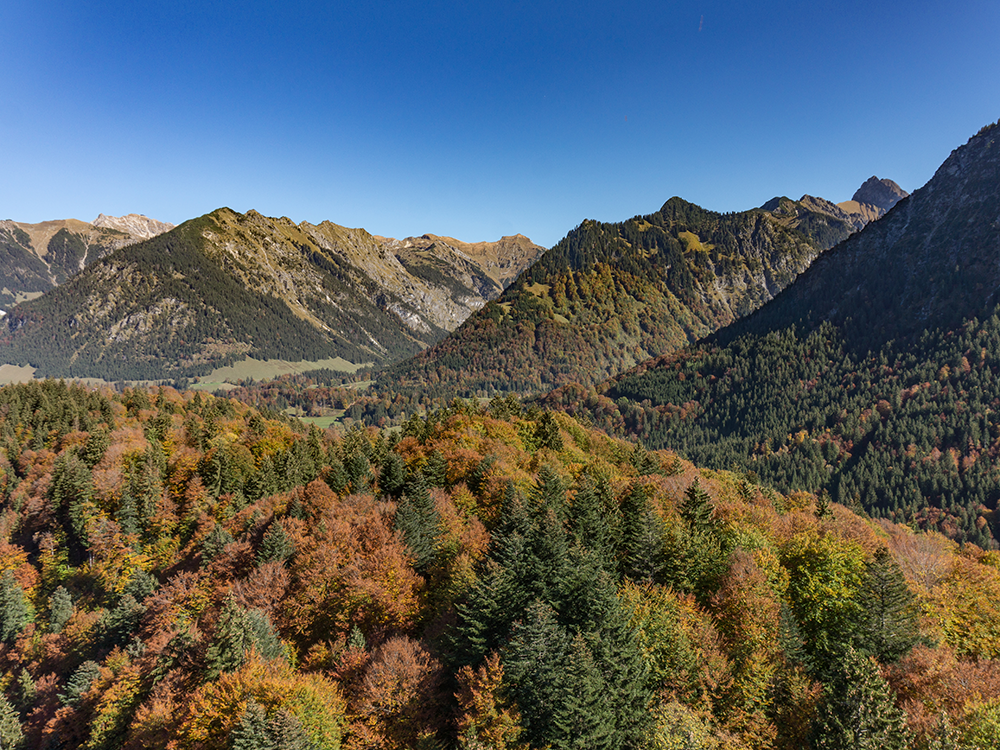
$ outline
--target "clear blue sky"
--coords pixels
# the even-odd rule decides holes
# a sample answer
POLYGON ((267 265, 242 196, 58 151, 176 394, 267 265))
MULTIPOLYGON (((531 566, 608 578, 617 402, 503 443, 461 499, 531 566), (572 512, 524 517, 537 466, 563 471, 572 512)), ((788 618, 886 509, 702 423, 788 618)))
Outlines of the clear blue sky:
POLYGON ((177 223, 223 206, 317 223, 325 219, 397 238, 429 232, 474 241, 520 232, 549 247, 585 218, 614 221, 653 211, 674 194, 716 211, 747 210, 777 195, 811 194, 844 201, 872 174, 893 179, 911 191, 926 182, 950 151, 1000 114, 1000 4, 996 0, 839 2, 563 2, 296 2, 8 0, 0 5, 0 86, 3 92, 0 139, 5 170, 0 186, 0 217, 29 222, 134 212, 177 223))

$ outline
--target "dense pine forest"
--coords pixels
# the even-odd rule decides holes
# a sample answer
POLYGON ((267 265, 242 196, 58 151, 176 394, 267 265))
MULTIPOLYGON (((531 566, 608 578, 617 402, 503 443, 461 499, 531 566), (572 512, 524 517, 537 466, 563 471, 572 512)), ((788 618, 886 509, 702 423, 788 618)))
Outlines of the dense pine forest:
POLYGON ((449 407, 403 418, 400 428, 321 430, 238 401, 168 388, 101 390, 47 381, 0 388, 0 746, 27 748, 886 748, 993 747, 1000 737, 1000 604, 999 553, 852 512, 823 493, 777 492, 752 474, 700 469, 673 454, 615 440, 564 415, 499 397, 486 406, 455 400, 449 407))

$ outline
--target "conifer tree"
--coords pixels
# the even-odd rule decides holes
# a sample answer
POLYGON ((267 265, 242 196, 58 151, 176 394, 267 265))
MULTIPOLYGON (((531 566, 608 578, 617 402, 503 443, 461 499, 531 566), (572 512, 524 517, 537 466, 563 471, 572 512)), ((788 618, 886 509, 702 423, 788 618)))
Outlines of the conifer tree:
POLYGON ((706 531, 712 528, 714 521, 714 505, 708 493, 701 487, 699 479, 696 478, 686 491, 680 510, 681 515, 691 531, 706 531))
POLYGON ((275 519, 270 524, 262 539, 256 560, 258 567, 273 561, 279 561, 283 562, 292 556, 295 551, 294 545, 287 533, 279 521, 275 519))
POLYGON ((918 619, 914 596, 907 585, 903 573, 887 548, 881 547, 867 564, 857 597, 861 610, 857 627, 856 644, 861 651, 871 654, 882 663, 894 662, 906 655, 919 640, 918 619))
POLYGON ((14 577, 12 571, 7 569, 0 580, 0 642, 11 643, 24 629, 29 621, 29 613, 27 601, 23 590, 14 577))
POLYGON ((881 675, 878 663, 849 646, 832 680, 826 687, 815 724, 814 743, 816 750, 902 750, 908 745, 904 713, 896 704, 891 690, 881 675))
POLYGON ((296 716, 286 709, 280 707, 270 719, 267 726, 273 747, 277 750, 312 750, 313 746, 302 724, 296 716))
POLYGON ((211 530, 202 540, 200 544, 202 559, 202 567, 206 566, 216 557, 222 552, 226 545, 233 543, 234 539, 230 533, 220 524, 216 523, 211 530))
POLYGON ((426 481, 422 474, 417 473, 411 476, 406 488, 404 497, 399 504, 396 513, 395 524, 414 558, 414 567, 421 572, 426 572, 432 565, 437 555, 440 532, 440 518, 431 498, 426 481))
POLYGON ((253 638, 245 612, 230 596, 224 603, 217 627, 215 636, 205 655, 207 679, 214 679, 223 673, 235 671, 244 664, 247 652, 253 644, 253 638))
POLYGON ((435 449, 428 456, 422 470, 428 488, 437 487, 443 488, 448 486, 447 475, 448 463, 439 450, 435 449))
POLYGON ((239 721, 230 734, 230 750, 274 750, 275 746, 268 725, 266 713, 257 701, 251 698, 247 702, 239 721))
POLYGON ((74 672, 67 681, 62 693, 58 695, 60 702, 64 705, 71 706, 77 704, 100 674, 100 667, 95 661, 84 661, 74 672))
POLYGON ((573 639, 566 660, 563 684, 551 718, 552 728, 550 740, 551 747, 568 750, 585 750, 617 746, 614 735, 616 730, 614 708, 610 703, 604 680, 584 637, 578 633, 573 639))
POLYGON ((605 514, 602 511, 599 493, 593 478, 588 475, 583 478, 575 493, 569 511, 569 526, 575 542, 579 546, 593 553, 603 568, 613 573, 614 547, 614 536, 605 514))
POLYGON ((406 466, 402 457, 394 451, 389 451, 380 471, 378 480, 380 491, 393 497, 398 497, 404 489, 406 481, 406 466))
POLYGON ((19 714, 0 691, 0 750, 22 750, 24 741, 24 734, 21 726, 19 714))
POLYGON ((73 604, 71 595, 63 586, 59 586, 53 593, 50 599, 50 618, 49 620, 50 632, 55 633, 59 633, 73 614, 73 604))

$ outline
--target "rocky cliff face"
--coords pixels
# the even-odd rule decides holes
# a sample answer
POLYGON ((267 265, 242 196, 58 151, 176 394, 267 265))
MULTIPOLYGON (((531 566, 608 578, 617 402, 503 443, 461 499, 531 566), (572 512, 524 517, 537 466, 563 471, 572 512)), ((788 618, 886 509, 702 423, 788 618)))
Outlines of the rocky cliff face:
MULTIPOLYGON (((7 306, 36 297, 64 281, 90 263, 120 248, 146 238, 148 228, 134 233, 127 223, 120 226, 92 224, 73 219, 66 219, 30 224, 10 220, 0 221, 0 305, 7 306)), ((146 219, 154 225, 170 226, 146 219)))
POLYGON ((152 219, 140 214, 131 214, 121 217, 107 216, 102 213, 91 223, 95 227, 119 230, 139 240, 153 237, 175 228, 173 224, 152 219))

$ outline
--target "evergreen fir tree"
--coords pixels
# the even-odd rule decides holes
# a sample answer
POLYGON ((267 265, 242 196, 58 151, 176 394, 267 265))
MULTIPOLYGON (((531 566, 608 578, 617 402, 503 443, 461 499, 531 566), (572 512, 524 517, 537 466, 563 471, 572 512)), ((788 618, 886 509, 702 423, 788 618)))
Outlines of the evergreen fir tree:
POLYGON ((714 505, 709 495, 700 485, 700 481, 696 478, 686 491, 680 510, 681 516, 691 531, 705 531, 711 529, 714 524, 714 505))
POLYGON ((396 514, 395 524, 414 558, 414 567, 421 572, 426 572, 434 562, 438 549, 437 541, 440 535, 440 517, 431 499, 426 481, 422 475, 418 473, 410 478, 405 491, 405 496, 399 503, 396 514))
POLYGON ((14 686, 14 692, 15 706, 23 716, 27 716, 37 696, 37 687, 29 672, 22 668, 14 686))
POLYGON ((17 636, 22 632, 29 622, 29 613, 27 601, 23 590, 14 577, 12 571, 7 569, 0 580, 0 643, 12 643, 17 636))
POLYGON ((894 697, 888 685, 882 677, 877 663, 872 659, 849 647, 832 681, 827 685, 815 724, 814 743, 816 750, 903 750, 908 745, 904 712, 895 705, 894 697))
POLYGON ((569 527, 576 544, 594 554, 603 569, 613 572, 614 550, 614 536, 607 519, 601 508, 600 496, 593 478, 588 475, 584 477, 575 493, 569 511, 569 527))
POLYGON ((274 560, 283 562, 292 556, 295 551, 294 545, 287 533, 279 521, 275 519, 270 524, 262 539, 256 560, 258 567, 274 560))
POLYGON ((50 599, 50 617, 49 622, 50 632, 55 633, 59 633, 73 614, 73 604, 71 595, 63 586, 59 586, 53 593, 50 599))
POLYGON ((24 742, 24 736, 18 713, 0 691, 0 750, 22 750, 24 742))
POLYGON ((563 449, 563 442, 559 428, 557 423, 551 412, 546 410, 541 413, 535 424, 533 436, 533 441, 536 448, 545 448, 555 451, 559 451, 563 449))
POLYGON ((378 480, 380 491, 393 497, 398 497, 404 489, 406 481, 406 466, 402 456, 390 450, 381 468, 378 480))
POLYGON ((268 722, 268 730, 275 750, 312 750, 312 744, 302 724, 296 716, 284 708, 279 708, 268 722))
POLYGON ((521 710, 525 736, 532 746, 544 746, 552 741, 552 720, 565 693, 565 664, 570 645, 570 641, 558 623, 554 611, 542 601, 537 600, 524 611, 524 620, 515 625, 511 640, 503 654, 504 671, 510 682, 511 695, 521 710))
POLYGON ((422 470, 425 479, 428 487, 439 487, 444 488, 448 486, 447 475, 448 464, 441 452, 435 449, 428 456, 422 470))
POLYGON ((573 638, 566 661, 564 679, 559 698, 554 707, 551 719, 552 729, 550 740, 551 747, 557 750, 595 750, 620 746, 615 740, 615 727, 614 706, 610 705, 604 680, 596 664, 584 637, 578 634, 573 638))
POLYGON ((250 609, 245 611, 245 621, 254 647, 263 658, 269 660, 280 658, 287 658, 287 649, 278 636, 267 614, 259 609, 250 609))
POLYGON ((855 642, 859 650, 872 655, 882 663, 894 662, 906 655, 919 640, 918 618, 914 596, 907 585, 902 572, 889 550, 882 546, 866 565, 866 571, 857 597, 861 610, 855 642))
POLYGON ((74 672, 67 681, 62 692, 58 696, 61 703, 67 706, 76 705, 100 674, 100 667, 95 661, 84 661, 74 672))
POLYGON ((247 621, 246 613, 230 596, 224 603, 217 627, 215 636, 205 655, 207 679, 214 679, 224 672, 233 672, 244 664, 247 652, 253 644, 253 636, 247 621))
POLYGON ((257 701, 251 698, 247 703, 241 715, 239 722, 230 733, 230 750, 276 750, 268 724, 266 713, 257 701))
POLYGON ((220 524, 216 523, 211 530, 202 540, 200 544, 202 559, 201 563, 203 567, 207 565, 222 552, 226 545, 233 543, 235 541, 231 534, 220 524))

